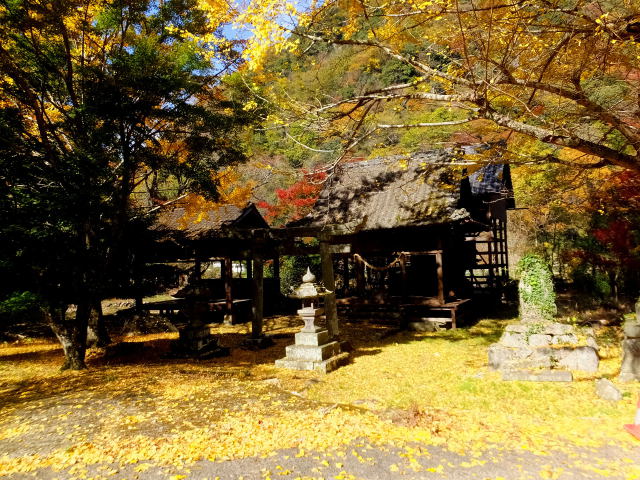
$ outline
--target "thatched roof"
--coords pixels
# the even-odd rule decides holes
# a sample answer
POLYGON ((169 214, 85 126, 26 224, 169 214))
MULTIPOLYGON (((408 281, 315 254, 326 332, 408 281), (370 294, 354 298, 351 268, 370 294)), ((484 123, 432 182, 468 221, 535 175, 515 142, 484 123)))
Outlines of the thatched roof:
POLYGON ((227 231, 235 229, 268 228, 268 225, 252 202, 251 203, 243 208, 233 205, 223 205, 198 214, 194 217, 185 217, 185 208, 179 205, 161 212, 158 216, 152 229, 166 237, 179 238, 190 240, 199 240, 218 236, 227 231))
POLYGON ((469 217, 469 212, 460 206, 462 171, 451 166, 451 154, 442 151, 404 156, 392 156, 340 165, 334 175, 328 179, 311 213, 291 226, 320 227, 328 225, 342 225, 353 231, 442 224, 460 220, 469 217))

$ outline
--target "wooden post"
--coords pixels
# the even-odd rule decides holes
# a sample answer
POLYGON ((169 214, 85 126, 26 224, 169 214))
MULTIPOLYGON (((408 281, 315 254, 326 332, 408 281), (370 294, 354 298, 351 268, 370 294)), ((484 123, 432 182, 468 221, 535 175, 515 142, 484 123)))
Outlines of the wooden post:
POLYGON ((143 310, 143 298, 142 275, 143 277, 142 268, 143 264, 140 260, 138 255, 135 255, 132 263, 133 279, 133 285, 135 305, 135 310, 137 314, 142 314, 143 310))
MULTIPOLYGON (((252 326, 251 337, 255 339, 262 337, 263 319, 264 291, 264 285, 263 281, 264 273, 264 263, 261 257, 255 257, 253 260, 254 264, 252 280, 253 289, 252 312, 252 326)), ((248 259, 248 263, 252 262, 248 259)))
POLYGON ((273 274, 274 278, 278 279, 277 285, 278 284, 279 286, 280 272, 280 262, 279 257, 278 255, 274 257, 273 262, 273 274))
POLYGON ((438 292, 437 297, 440 305, 444 305, 444 293, 443 272, 442 251, 438 251, 435 255, 436 262, 437 278, 437 282, 438 292))
POLYGON ((358 297, 364 297, 365 289, 365 284, 364 265, 362 261, 355 260, 354 263, 356 283, 356 293, 358 297))
POLYGON ((400 256, 401 280, 401 294, 402 304, 406 304, 407 297, 408 283, 407 279, 406 262, 406 257, 403 253, 400 256))
POLYGON ((337 338, 339 335, 339 329, 337 315, 337 309, 335 291, 335 281, 332 257, 329 241, 320 239, 320 250, 322 273, 322 278, 324 285, 329 291, 333 292, 325 297, 325 312, 328 330, 331 338, 337 338))
POLYGON ((199 282, 201 279, 201 273, 202 263, 200 258, 196 257, 194 265, 194 272, 192 278, 193 283, 199 282))
POLYGON ((487 246, 488 269, 488 273, 489 277, 488 280, 490 288, 492 289, 492 293, 496 294, 495 293, 495 277, 494 273, 495 265, 493 253, 492 244, 494 239, 492 231, 489 238, 488 237, 487 246))
POLYGON ((350 293, 350 285, 349 287, 350 279, 350 275, 349 268, 350 258, 348 255, 344 255, 343 258, 343 275, 344 291, 344 295, 349 297, 350 293))
POLYGON ((232 284, 233 276, 232 265, 232 261, 230 257, 224 257, 224 274, 225 298, 226 306, 224 318, 224 324, 233 324, 233 307, 232 284))
POLYGON ((253 278, 253 260, 251 259, 247 259, 246 262, 246 278, 248 279, 253 278))
POLYGON ((271 293, 275 296, 274 300, 275 304, 275 309, 270 312, 280 312, 282 308, 283 304, 283 298, 281 292, 280 266, 279 255, 276 254, 273 260, 273 280, 275 283, 275 292, 271 293))

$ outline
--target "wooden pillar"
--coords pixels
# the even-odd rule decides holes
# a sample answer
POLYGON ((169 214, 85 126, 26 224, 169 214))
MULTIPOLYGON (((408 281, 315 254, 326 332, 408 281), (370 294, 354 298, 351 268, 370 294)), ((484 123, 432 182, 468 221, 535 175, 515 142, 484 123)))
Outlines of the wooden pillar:
POLYGON ((232 261, 230 257, 224 257, 224 265, 223 272, 225 291, 225 299, 226 305, 224 319, 225 324, 233 324, 233 306, 232 283, 233 278, 232 261))
POLYGON ((278 255, 274 257, 273 262, 273 277, 278 280, 277 284, 279 288, 280 272, 280 264, 279 257, 278 255))
MULTIPOLYGON (((264 284, 263 280, 264 276, 264 263, 261 257, 255 257, 253 261, 254 263, 252 282, 253 288, 252 311, 252 326, 251 337, 255 339, 262 337, 263 321, 264 289, 264 284)), ((247 263, 251 263, 250 259, 247 263)))
POLYGON ((356 295, 361 298, 364 297, 365 289, 365 278, 364 265, 362 261, 356 260, 354 262, 356 285, 356 295))
POLYGON ((343 271, 344 293, 345 297, 350 295, 350 270, 349 272, 350 257, 347 255, 343 255, 343 271))
POLYGON ((133 281, 133 285, 135 305, 135 309, 136 313, 141 314, 143 310, 143 293, 142 278, 143 274, 142 270, 144 264, 140 260, 138 255, 135 255, 132 264, 133 281))
POLYGON ((408 284, 406 266, 406 256, 402 253, 400 257, 401 279, 401 294, 402 304, 406 304, 406 300, 408 295, 408 284))
POLYGON ((492 232, 488 239, 487 243, 488 273, 489 277, 488 279, 489 285, 492 290, 492 293, 495 293, 495 270, 494 253, 492 247, 494 239, 492 232))
POLYGON ((247 259, 246 262, 246 278, 251 279, 249 278, 253 278, 253 260, 251 259, 247 259))
POLYGON ((329 291, 333 292, 325 297, 325 312, 328 330, 331 338, 337 338, 339 335, 339 329, 337 315, 337 309, 335 291, 335 281, 332 257, 330 245, 327 241, 320 239, 320 252, 323 284, 329 291))
POLYGON ((280 268, 280 262, 279 255, 275 254, 277 255, 273 259, 273 280, 275 284, 275 291, 272 290, 272 295, 275 295, 274 301, 275 309, 270 312, 281 312, 283 304, 283 297, 281 293, 282 289, 281 287, 280 268))
POLYGON ((194 266, 194 272, 192 278, 192 283, 196 283, 200 281, 201 279, 201 274, 202 262, 200 258, 196 257, 195 259, 194 266))
POLYGON ((437 298, 440 305, 444 305, 444 292, 443 271, 442 252, 440 249, 435 255, 436 263, 437 281, 437 285, 438 291, 437 298))

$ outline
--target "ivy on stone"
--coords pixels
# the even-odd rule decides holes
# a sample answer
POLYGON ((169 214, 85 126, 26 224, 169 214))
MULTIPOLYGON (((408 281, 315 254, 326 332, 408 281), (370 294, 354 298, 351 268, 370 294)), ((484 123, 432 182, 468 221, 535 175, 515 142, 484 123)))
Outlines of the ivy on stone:
POLYGON ((554 289, 552 273, 549 267, 543 259, 537 255, 529 254, 522 257, 518 264, 517 269, 520 277, 519 286, 519 294, 521 321, 526 323, 530 323, 552 321, 557 312, 555 291, 554 289))

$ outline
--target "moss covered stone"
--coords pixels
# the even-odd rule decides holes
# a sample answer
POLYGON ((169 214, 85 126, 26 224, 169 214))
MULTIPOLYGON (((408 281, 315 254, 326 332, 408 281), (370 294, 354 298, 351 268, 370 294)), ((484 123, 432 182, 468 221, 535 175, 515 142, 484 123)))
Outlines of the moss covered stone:
POLYGON ((530 254, 523 257, 518 264, 518 271, 520 276, 519 287, 519 297, 521 321, 525 323, 552 322, 557 310, 555 299, 556 299, 551 270, 540 256, 530 254))

